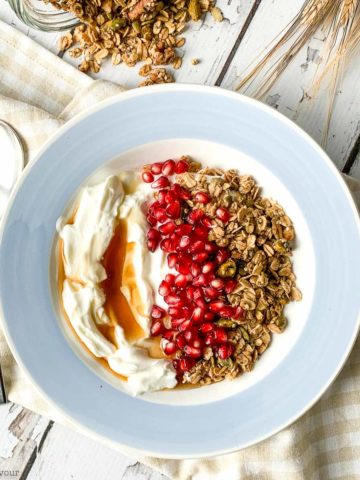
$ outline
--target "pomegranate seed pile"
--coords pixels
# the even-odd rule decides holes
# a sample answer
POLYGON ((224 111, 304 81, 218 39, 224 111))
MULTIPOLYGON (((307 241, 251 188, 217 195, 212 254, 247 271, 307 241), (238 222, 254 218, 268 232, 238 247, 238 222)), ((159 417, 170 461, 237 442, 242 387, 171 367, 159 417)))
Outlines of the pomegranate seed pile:
MULTIPOLYGON (((229 250, 217 246, 216 243, 208 240, 209 232, 213 225, 213 219, 206 215, 200 207, 212 201, 207 192, 199 192, 193 193, 176 183, 174 175, 189 171, 190 166, 186 158, 176 161, 170 159, 164 162, 153 163, 143 171, 142 178, 145 183, 150 183, 154 191, 154 201, 148 206, 147 219, 149 226, 147 234, 147 247, 151 253, 159 248, 167 253, 167 261, 170 271, 160 283, 158 291, 167 305, 166 310, 157 305, 153 305, 151 315, 152 319, 151 336, 161 336, 161 347, 165 355, 171 357, 180 382, 184 373, 193 368, 204 356, 204 349, 209 346, 221 361, 228 359, 234 352, 234 347, 228 340, 227 330, 215 323, 221 319, 238 319, 244 317, 244 312, 240 306, 233 307, 225 296, 233 291, 237 283, 235 279, 236 265, 230 258, 229 250), (195 208, 189 208, 188 199, 195 203, 195 208)), ((225 225, 229 222, 230 214, 226 208, 220 207, 215 212, 216 218, 225 225)))

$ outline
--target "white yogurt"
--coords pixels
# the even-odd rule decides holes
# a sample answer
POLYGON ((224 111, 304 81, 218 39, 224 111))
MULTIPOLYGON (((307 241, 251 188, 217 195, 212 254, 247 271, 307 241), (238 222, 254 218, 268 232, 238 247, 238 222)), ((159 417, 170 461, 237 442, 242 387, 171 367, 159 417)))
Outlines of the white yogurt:
MULTIPOLYGON (((142 186, 132 195, 125 195, 121 182, 118 177, 113 175, 94 187, 85 188, 80 198, 74 222, 69 226, 61 217, 56 225, 63 243, 65 274, 67 278, 64 283, 62 298, 64 308, 75 331, 81 340, 95 356, 105 358, 112 370, 128 378, 124 385, 130 393, 136 395, 165 388, 172 388, 176 385, 175 370, 169 360, 149 358, 147 350, 138 345, 149 336, 150 324, 150 312, 154 299, 158 301, 158 296, 155 292, 166 269, 165 256, 161 250, 151 255, 146 246, 146 219, 141 207, 144 202, 150 198, 150 191, 142 186), (133 258, 136 283, 142 306, 141 312, 137 310, 135 316, 136 320, 145 332, 145 336, 137 342, 129 343, 125 338, 123 329, 119 326, 115 326, 116 347, 102 335, 97 326, 103 324, 112 324, 104 309, 105 297, 99 283, 106 279, 106 273, 101 261, 113 236, 115 227, 119 217, 127 220, 127 242, 134 242, 135 248, 133 258)), ((122 292, 129 302, 131 298, 129 290, 123 285, 122 292)))

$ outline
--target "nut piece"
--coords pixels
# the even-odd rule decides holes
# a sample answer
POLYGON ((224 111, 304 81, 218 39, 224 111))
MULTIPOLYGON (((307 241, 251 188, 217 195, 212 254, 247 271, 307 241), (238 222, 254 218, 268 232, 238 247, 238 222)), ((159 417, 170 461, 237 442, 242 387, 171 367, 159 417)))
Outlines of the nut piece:
POLYGON ((231 277, 231 278, 235 276, 237 267, 235 261, 231 259, 228 260, 222 264, 220 266, 217 271, 217 275, 223 278, 231 277))
POLYGON ((193 21, 197 21, 200 20, 201 16, 201 7, 199 1, 200 0, 190 0, 188 8, 188 11, 190 16, 193 21))

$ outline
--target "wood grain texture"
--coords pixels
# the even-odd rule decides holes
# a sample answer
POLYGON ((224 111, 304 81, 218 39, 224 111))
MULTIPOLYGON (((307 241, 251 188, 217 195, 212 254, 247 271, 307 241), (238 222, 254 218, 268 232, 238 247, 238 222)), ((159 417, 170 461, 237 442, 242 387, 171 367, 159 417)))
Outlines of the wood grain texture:
POLYGON ((142 480, 168 480, 165 476, 152 470, 152 469, 92 440, 66 428, 56 423, 45 440, 40 455, 38 455, 28 476, 28 480, 50 479, 55 480, 97 480, 101 479, 142 480))
POLYGON ((0 406, 0 472, 4 471, 17 472, 13 476, 24 480, 27 476, 36 458, 41 450, 42 444, 52 426, 52 422, 20 406, 10 403, 0 406))
MULTIPOLYGON (((317 142, 321 143, 328 105, 327 88, 325 81, 321 90, 322 94, 312 99, 307 98, 306 93, 322 60, 321 51, 326 37, 319 35, 306 45, 293 60, 279 79, 263 100, 294 121, 308 132, 317 142)), ((270 43, 273 38, 287 26, 303 3, 303 0, 278 0, 262 2, 232 61, 222 84, 225 88, 234 89, 239 83, 240 79, 249 65, 261 57, 261 53, 270 43)), ((324 147, 328 154, 340 169, 344 167, 351 152, 360 134, 360 90, 352 88, 360 82, 360 55, 354 57, 346 72, 336 98, 328 140, 324 147)), ((243 92, 249 96, 262 77, 260 75, 251 88, 243 92)))

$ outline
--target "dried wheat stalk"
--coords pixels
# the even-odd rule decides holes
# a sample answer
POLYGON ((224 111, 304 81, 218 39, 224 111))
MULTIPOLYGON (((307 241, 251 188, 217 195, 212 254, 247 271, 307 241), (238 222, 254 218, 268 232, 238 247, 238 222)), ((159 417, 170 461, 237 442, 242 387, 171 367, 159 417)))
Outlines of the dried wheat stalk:
POLYGON ((261 81, 252 92, 252 96, 262 98, 270 89, 296 55, 320 28, 325 31, 327 37, 322 54, 323 64, 315 76, 313 84, 308 93, 307 98, 312 98, 318 93, 320 85, 324 80, 326 76, 330 76, 328 115, 324 126, 324 140, 327 140, 331 119, 331 112, 334 104, 336 91, 347 60, 360 44, 360 0, 307 0, 303 5, 300 11, 276 41, 274 45, 266 49, 260 62, 254 66, 250 66, 247 73, 238 86, 237 90, 250 87, 257 76, 268 68, 261 81), (284 54, 279 52, 285 48, 284 54))

